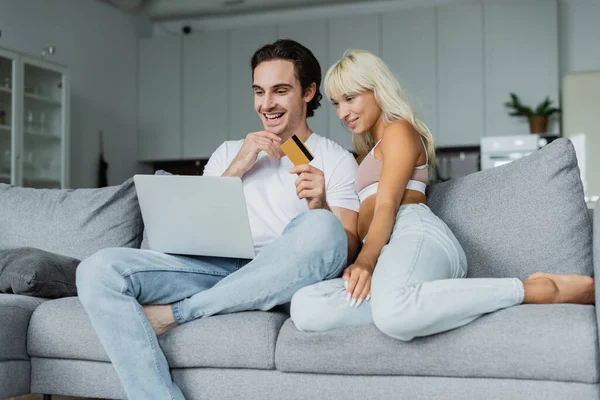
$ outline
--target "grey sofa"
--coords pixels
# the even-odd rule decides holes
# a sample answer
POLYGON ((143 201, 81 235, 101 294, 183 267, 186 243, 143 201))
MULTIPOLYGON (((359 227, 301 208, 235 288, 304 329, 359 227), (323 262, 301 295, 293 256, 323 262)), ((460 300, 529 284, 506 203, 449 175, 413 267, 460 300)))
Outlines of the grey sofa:
MULTIPOLYGON (((255 311, 209 317, 177 327, 159 338, 171 366, 173 377, 189 399, 600 399, 598 317, 595 306, 564 305, 522 305, 483 316, 465 327, 404 343, 381 334, 373 325, 320 333, 299 332, 284 311, 255 311)), ((497 168, 431 187, 429 206, 452 228, 467 253, 470 278, 514 276, 523 279, 538 270, 591 275, 600 268, 600 214, 587 211, 572 143, 561 138, 528 157, 497 168)), ((125 398, 123 389, 77 298, 49 300, 0 293, 0 399, 27 393, 57 394, 118 399, 125 398)), ((20 188, 0 187, 0 246, 30 245, 81 258, 100 248, 114 245, 140 247, 142 230, 133 187, 130 180, 118 187, 80 191, 33 191, 20 188), (46 211, 32 211, 33 206, 46 211)))

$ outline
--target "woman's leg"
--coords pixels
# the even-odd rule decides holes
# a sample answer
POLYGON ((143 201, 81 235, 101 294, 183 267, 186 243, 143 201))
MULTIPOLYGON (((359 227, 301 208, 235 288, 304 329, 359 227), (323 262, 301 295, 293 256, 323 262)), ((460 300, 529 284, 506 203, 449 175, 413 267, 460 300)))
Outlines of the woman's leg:
POLYGON ((364 325, 372 323, 371 309, 370 302, 365 302, 359 307, 350 307, 346 299, 345 287, 342 278, 320 282, 303 288, 295 293, 291 301, 290 316, 297 328, 302 331, 325 331, 340 328, 364 325))
POLYGON ((381 331, 390 336, 407 341, 419 336, 425 336, 453 329, 465 325, 484 314, 522 303, 524 291, 522 281, 513 278, 499 279, 457 279, 466 277, 467 269, 464 251, 448 227, 424 205, 403 206, 399 211, 395 228, 389 243, 383 250, 380 256, 373 276, 372 287, 372 310, 374 323, 381 331))
POLYGON ((590 304, 595 304, 595 294, 594 279, 591 277, 580 275, 542 273, 538 272, 530 276, 527 280, 523 281, 525 291, 524 304, 544 304, 559 303, 590 304))
POLYGON ((594 281, 588 276, 538 273, 524 281, 514 278, 485 278, 455 279, 466 277, 467 269, 464 252, 450 229, 424 205, 405 207, 399 214, 390 243, 383 250, 374 273, 372 285, 372 312, 375 325, 386 334, 402 340, 408 340, 449 330, 465 325, 484 314, 523 303, 534 303, 538 304, 561 303, 594 304, 594 281))
POLYGON ((467 262, 463 249, 449 228, 424 205, 411 205, 400 208, 390 243, 383 249, 374 273, 372 285, 373 304, 366 302, 359 307, 349 307, 346 301, 345 287, 341 279, 322 282, 301 289, 294 295, 291 305, 291 317, 298 329, 306 331, 320 331, 367 324, 373 322, 384 333, 402 340, 410 340, 418 336, 425 336, 453 329, 465 325, 484 314, 523 303, 565 303, 594 304, 594 283, 592 278, 578 275, 562 275, 538 273, 523 282, 515 278, 477 278, 465 279, 467 272, 467 262))

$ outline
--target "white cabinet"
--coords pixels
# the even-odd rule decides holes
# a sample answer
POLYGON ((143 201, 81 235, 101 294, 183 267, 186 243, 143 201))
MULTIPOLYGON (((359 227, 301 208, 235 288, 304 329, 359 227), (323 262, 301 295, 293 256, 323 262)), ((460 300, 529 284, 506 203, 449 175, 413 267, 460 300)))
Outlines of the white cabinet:
MULTIPOLYGON (((156 37, 140 41, 139 106, 139 160, 146 161, 208 157, 223 140, 243 139, 249 132, 262 130, 262 124, 254 109, 250 59, 256 50, 279 37, 294 39, 310 49, 321 63, 323 80, 328 69, 349 49, 364 49, 381 56, 400 82, 419 117, 428 125, 440 147, 478 145, 482 136, 528 133, 529 129, 526 119, 510 117, 504 105, 511 91, 517 93, 526 104, 536 105, 548 96, 558 104, 558 0, 459 0, 434 6, 409 8, 379 15, 348 16, 275 25, 265 25, 229 30, 203 32, 193 36, 156 37)), ((351 134, 344 127, 324 93, 322 105, 308 121, 309 127, 317 133, 332 139, 352 151, 351 134)), ((0 126, 6 139, 7 126, 0 126)), ((5 139, 3 147, 13 145, 5 139)), ((6 90, 1 96, 11 97, 6 90)))
POLYGON ((228 73, 228 33, 224 31, 215 31, 184 37, 183 50, 183 158, 187 159, 194 158, 207 159, 220 144, 228 139, 228 92, 227 87, 228 73))
MULTIPOLYGON (((358 49, 367 50, 378 55, 381 41, 380 32, 380 19, 378 15, 366 15, 368 16, 348 17, 335 18, 330 20, 329 39, 329 65, 324 69, 325 71, 335 62, 340 59, 345 51, 349 49, 358 49)), ((329 114, 329 137, 333 140, 349 150, 353 150, 351 133, 346 130, 337 116, 334 111, 329 114)))
POLYGON ((484 4, 485 70, 485 134, 489 136, 499 135, 526 134, 530 131, 526 118, 510 117, 504 103, 509 100, 509 93, 514 92, 520 97, 523 103, 536 107, 548 95, 557 105, 559 80, 558 71, 558 5, 556 0, 508 0, 500 2, 487 0, 484 4))
POLYGON ((483 59, 483 7, 480 1, 467 1, 459 3, 453 3, 437 7, 438 18, 437 41, 437 57, 439 68, 437 68, 438 95, 437 108, 438 106, 437 139, 436 146, 478 146, 484 129, 484 87, 483 74, 484 70, 483 59))
MULTIPOLYGON (((328 58, 327 41, 324 39, 327 37, 328 27, 326 19, 317 21, 285 24, 278 26, 278 35, 280 39, 291 39, 296 41, 306 47, 312 52, 321 65, 322 77, 323 81, 329 65, 327 64, 328 58)), ((321 88, 321 93, 323 97, 320 103, 321 105, 314 113, 315 115, 307 120, 310 129, 314 132, 322 136, 329 137, 329 127, 328 122, 330 114, 334 112, 323 90, 323 82, 321 88)))
POLYGON ((437 137, 436 99, 436 66, 435 7, 410 9, 383 15, 382 24, 382 57, 393 73, 400 82, 401 86, 406 93, 418 117, 426 123, 436 139, 437 137))
POLYGON ((43 60, 9 51, 0 48, 0 182, 23 186, 42 188, 69 188, 69 76, 67 68, 43 60))
POLYGON ((139 40, 139 87, 138 110, 138 159, 142 161, 151 161, 175 159, 180 159, 182 154, 182 37, 165 36, 139 40))
POLYGON ((252 88, 251 56, 261 47, 276 40, 276 26, 275 25, 236 29, 230 32, 229 41, 229 107, 228 112, 229 130, 229 140, 243 139, 248 133, 264 129, 262 123, 254 108, 254 96, 252 88))
POLYGON ((17 139, 17 131, 22 129, 21 116, 23 112, 21 107, 17 105, 21 103, 18 98, 18 94, 15 88, 19 86, 19 55, 15 53, 0 49, 0 183, 16 184, 18 179, 17 174, 18 170, 17 161, 21 154, 17 139))

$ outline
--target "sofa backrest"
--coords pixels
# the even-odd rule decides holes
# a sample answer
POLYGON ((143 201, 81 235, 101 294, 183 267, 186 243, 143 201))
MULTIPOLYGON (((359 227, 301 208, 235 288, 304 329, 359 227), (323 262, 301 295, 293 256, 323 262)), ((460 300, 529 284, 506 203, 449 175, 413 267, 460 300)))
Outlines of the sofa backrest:
POLYGON ((529 156, 505 165, 473 174, 454 180, 434 185, 429 192, 429 204, 434 213, 447 223, 463 247, 467 256, 470 277, 515 277, 523 279, 538 271, 592 275, 592 225, 585 202, 575 150, 570 140, 561 137, 529 156))
POLYGON ((133 180, 129 179, 120 185, 96 189, 59 190, 55 189, 38 189, 18 187, 0 183, 0 248, 29 246, 82 260, 101 249, 109 247, 130 247, 139 248, 142 238, 143 224, 133 180))

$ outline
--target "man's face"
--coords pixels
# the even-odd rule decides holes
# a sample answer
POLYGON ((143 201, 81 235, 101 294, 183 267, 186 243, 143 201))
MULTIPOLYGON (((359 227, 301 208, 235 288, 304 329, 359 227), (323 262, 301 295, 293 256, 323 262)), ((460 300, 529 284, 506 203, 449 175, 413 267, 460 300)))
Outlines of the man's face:
POLYGON ((262 122, 265 130, 285 138, 292 135, 306 118, 306 104, 311 98, 304 96, 300 83, 296 78, 293 63, 287 60, 272 60, 261 63, 255 68, 253 78, 254 100, 254 107, 262 122))

